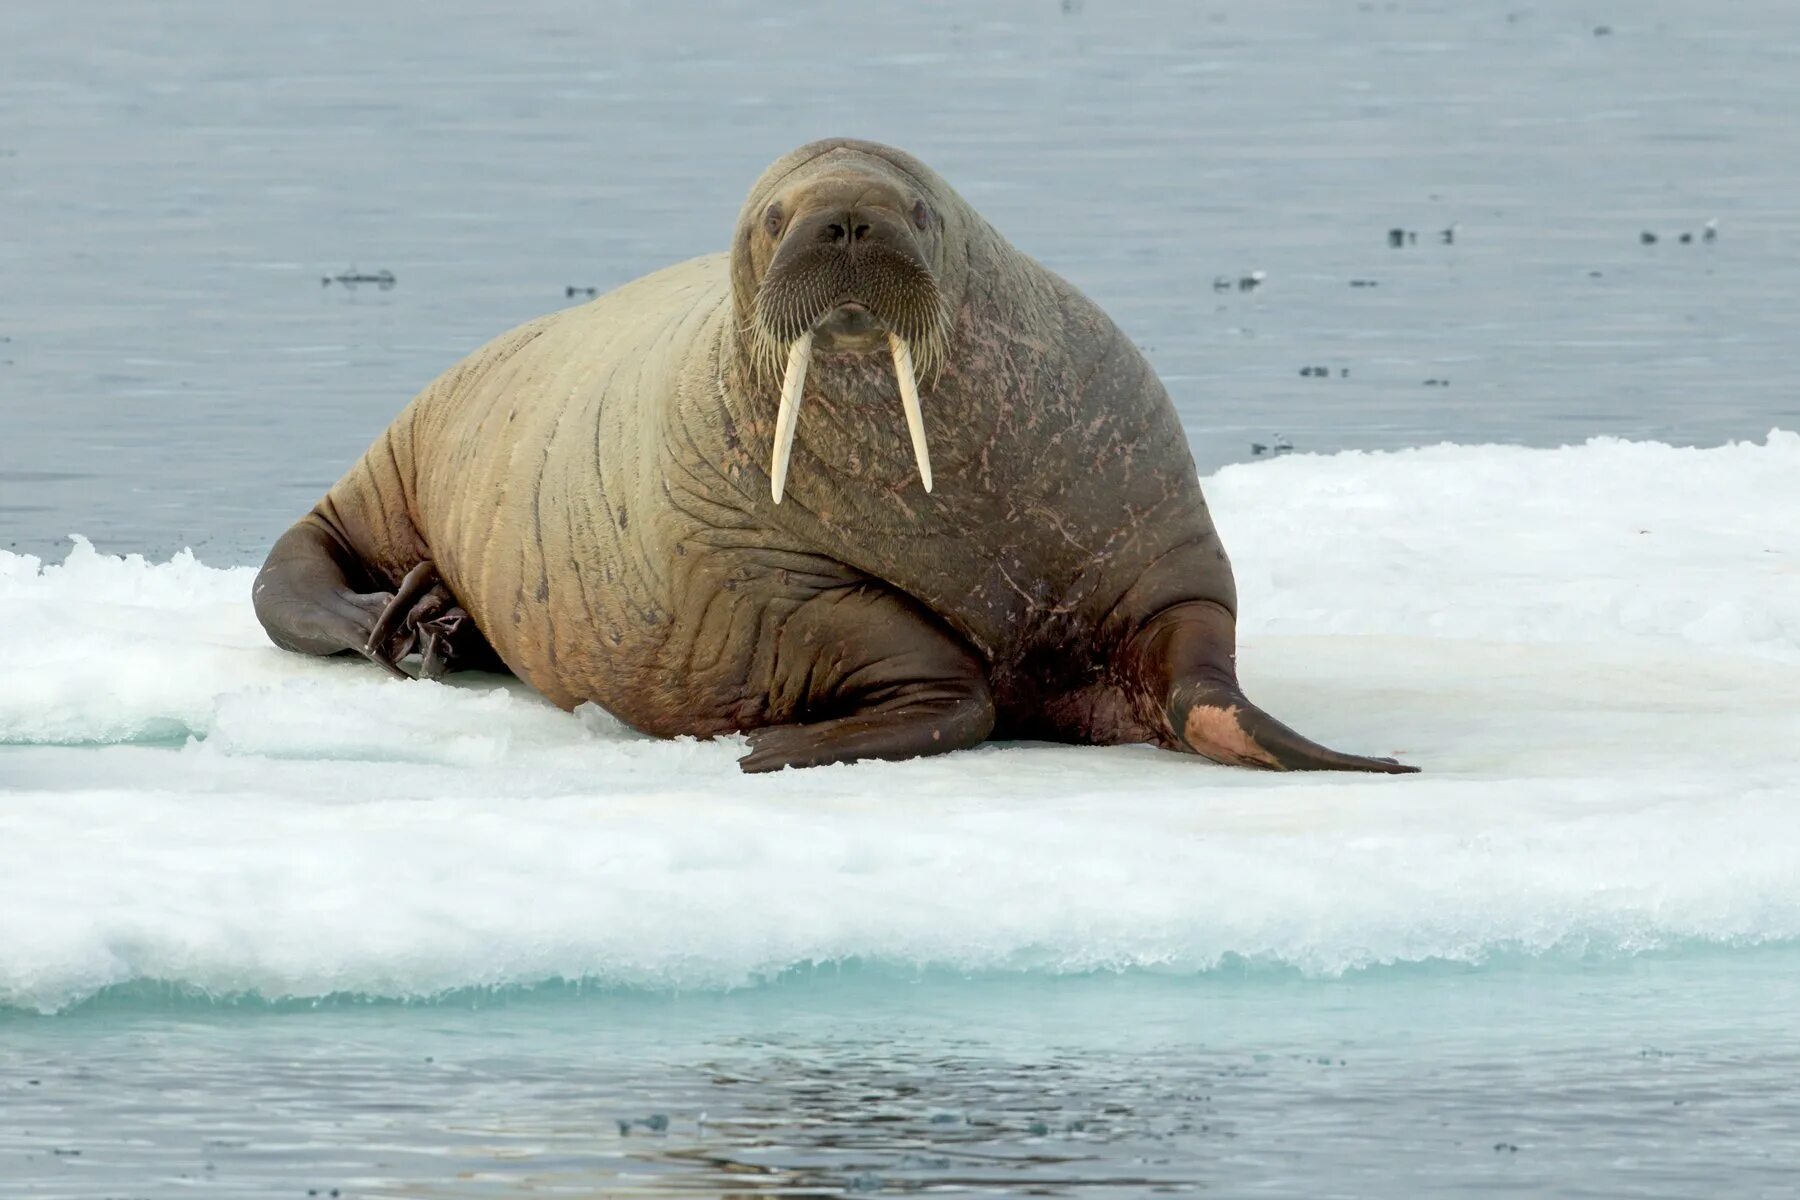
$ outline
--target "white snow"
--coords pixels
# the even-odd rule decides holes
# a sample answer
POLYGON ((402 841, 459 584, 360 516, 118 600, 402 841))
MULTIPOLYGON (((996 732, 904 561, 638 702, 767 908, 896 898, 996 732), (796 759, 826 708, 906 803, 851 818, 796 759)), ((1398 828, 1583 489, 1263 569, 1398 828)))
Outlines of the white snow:
POLYGON ((737 743, 653 742, 593 710, 561 714, 512 682, 399 683, 358 662, 306 660, 269 647, 249 610, 250 570, 103 557, 80 539, 62 565, 0 553, 0 1001, 53 1011, 114 983, 160 979, 220 993, 410 995, 563 978, 684 988, 741 985, 794 966, 849 959, 974 971, 1205 970, 1237 956, 1327 975, 1383 963, 1556 951, 1627 953, 1682 943, 1800 939, 1800 434, 1773 432, 1764 443, 1695 450, 1606 440, 1558 450, 1443 446, 1390 454, 1297 456, 1224 470, 1204 482, 1240 577, 1247 689, 1303 731, 1352 750, 1400 754, 1426 771, 1406 778, 1255 774, 1140 748, 991 746, 938 759, 742 777, 737 743))

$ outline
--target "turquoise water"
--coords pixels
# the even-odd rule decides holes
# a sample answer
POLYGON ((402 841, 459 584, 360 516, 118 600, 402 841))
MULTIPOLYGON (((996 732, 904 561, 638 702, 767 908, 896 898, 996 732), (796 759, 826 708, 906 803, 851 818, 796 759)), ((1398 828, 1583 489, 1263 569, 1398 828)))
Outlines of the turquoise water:
POLYGON ((487 1196, 988 1194, 1381 1196, 1462 1194, 1667 1197, 1791 1195, 1800 1160, 1800 948, 1772 947, 1595 960, 1576 957, 1382 969, 1328 981, 1227 968, 1203 977, 951 978, 833 969, 729 994, 594 993, 570 986, 453 994, 436 1003, 213 1004, 149 987, 110 992, 58 1017, 0 1016, 0 1174, 15 1195, 46 1196, 487 1196))

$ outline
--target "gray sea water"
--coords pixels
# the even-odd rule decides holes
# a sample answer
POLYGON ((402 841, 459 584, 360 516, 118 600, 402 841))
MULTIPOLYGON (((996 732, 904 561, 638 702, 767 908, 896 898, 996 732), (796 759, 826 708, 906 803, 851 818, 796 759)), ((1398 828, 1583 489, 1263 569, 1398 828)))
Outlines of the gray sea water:
POLYGON ((191 544, 208 561, 250 561, 352 461, 414 391, 500 330, 673 261, 723 247, 748 184, 780 152, 821 135, 856 134, 908 147, 934 165, 1016 243, 1097 297, 1147 350, 1179 404, 1203 471, 1285 438, 1298 448, 1390 447, 1446 440, 1556 444, 1604 433, 1710 444, 1800 422, 1793 347, 1800 238, 1793 197, 1800 165, 1800 10, 1788 0, 1529 5, 1516 2, 1105 3, 1091 0, 886 5, 867 13, 830 5, 532 0, 516 3, 233 5, 192 0, 17 0, 0 10, 0 547, 58 554, 72 530, 108 549, 163 553, 191 544), (393 273, 395 286, 320 284, 350 270, 393 273))
POLYGON ((939 1195, 1376 1197, 1477 1194, 1582 1197, 1791 1196, 1800 1162, 1799 954, 1789 951, 1694 954, 1596 965, 1574 962, 1407 969, 1338 982, 1256 977, 953 980, 830 973, 738 994, 667 997, 546 992, 454 997, 432 1008, 348 1003, 212 1009, 154 994, 112 995, 63 1018, 0 1018, 0 1194, 34 1196, 434 1197, 703 1195, 833 1197, 928 1192, 939 1195))
MULTIPOLYGON (((936 166, 1019 245, 1097 297, 1145 348, 1175 396, 1203 471, 1285 442, 1305 451, 1495 440, 1548 446, 1605 434, 1704 445, 1799 425, 1800 9, 1789 0, 1692 3, 1022 1, 1008 4, 620 3, 259 4, 14 0, 0 6, 0 547, 60 557, 68 533, 155 558, 190 545, 210 564, 253 563, 421 386, 499 330, 675 260, 723 247, 744 191, 766 161, 812 137, 851 133, 905 146, 936 166)), ((553 986, 402 1005, 367 997, 272 1005, 125 988, 53 1017, 0 1010, 0 1195, 32 1197, 1029 1194, 1787 1196, 1800 1176, 1800 956, 1777 947, 1373 970, 1334 981, 1243 969, 1190 978, 902 978, 847 969, 720 995, 632 994, 553 986)))

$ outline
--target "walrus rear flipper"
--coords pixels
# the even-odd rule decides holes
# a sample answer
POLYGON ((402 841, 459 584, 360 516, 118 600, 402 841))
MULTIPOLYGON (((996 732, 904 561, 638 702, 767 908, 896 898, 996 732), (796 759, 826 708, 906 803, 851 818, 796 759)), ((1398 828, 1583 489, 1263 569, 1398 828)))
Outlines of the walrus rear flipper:
POLYGON ((1419 770, 1390 758, 1357 756, 1336 751, 1306 738, 1251 703, 1243 694, 1235 673, 1235 617, 1220 604, 1194 601, 1164 611, 1148 622, 1132 641, 1131 660, 1150 727, 1158 729, 1171 748, 1194 753, 1223 764, 1275 770, 1327 770, 1410 774, 1419 770))
POLYGON ((479 631, 438 578, 435 566, 429 559, 411 568, 395 592, 384 591, 346 544, 315 514, 308 514, 276 542, 253 587, 254 610, 272 640, 283 649, 312 655, 361 654, 399 678, 411 678, 400 664, 410 653, 420 654, 420 678, 437 678, 454 669, 506 670, 479 631))
POLYGON ((324 656, 351 653, 362 655, 398 677, 410 677, 399 663, 412 653, 421 655, 421 677, 434 678, 454 669, 506 670, 439 576, 430 548, 414 520, 412 498, 416 495, 413 438, 418 402, 372 444, 370 448, 316 506, 276 541, 253 586, 255 612, 273 642, 286 650, 324 656))
POLYGON ((386 591, 375 591, 358 556, 315 512, 301 519, 277 540, 253 585, 253 605, 259 620, 275 645, 292 652, 324 656, 361 651, 390 596, 386 591))
POLYGON ((484 638, 440 578, 434 562, 425 559, 410 570, 381 611, 360 652, 396 675, 408 676, 400 662, 415 652, 420 656, 419 678, 436 679, 455 669, 504 670, 484 638))

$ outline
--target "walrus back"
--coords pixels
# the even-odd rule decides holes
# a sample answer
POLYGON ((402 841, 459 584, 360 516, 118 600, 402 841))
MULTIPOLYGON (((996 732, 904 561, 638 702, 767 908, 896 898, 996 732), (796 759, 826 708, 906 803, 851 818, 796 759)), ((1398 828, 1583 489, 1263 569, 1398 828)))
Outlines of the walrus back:
POLYGON ((415 426, 416 488, 424 536, 445 580, 510 669, 564 707, 602 696, 605 681, 632 671, 632 639, 659 627, 669 606, 660 555, 651 543, 656 509, 662 502, 663 413, 670 406, 696 343, 716 333, 727 304, 723 259, 700 259, 670 268, 520 330, 522 345, 442 399, 422 397, 415 426))
POLYGON ((565 707, 591 697, 584 682, 625 667, 607 654, 668 606, 642 532, 660 490, 653 479, 663 422, 641 410, 669 402, 695 341, 714 331, 728 305, 723 257, 686 262, 635 281, 584 305, 540 318, 498 337, 455 365, 414 399, 315 510, 342 536, 379 581, 390 587, 413 565, 427 557, 509 668, 565 707))
POLYGON ((480 384, 541 333, 553 317, 532 322, 492 340, 457 364, 415 397, 316 506, 312 513, 356 554, 368 576, 362 583, 391 590, 414 564, 433 556, 420 522, 417 463, 422 421, 430 423, 479 390, 480 384))

